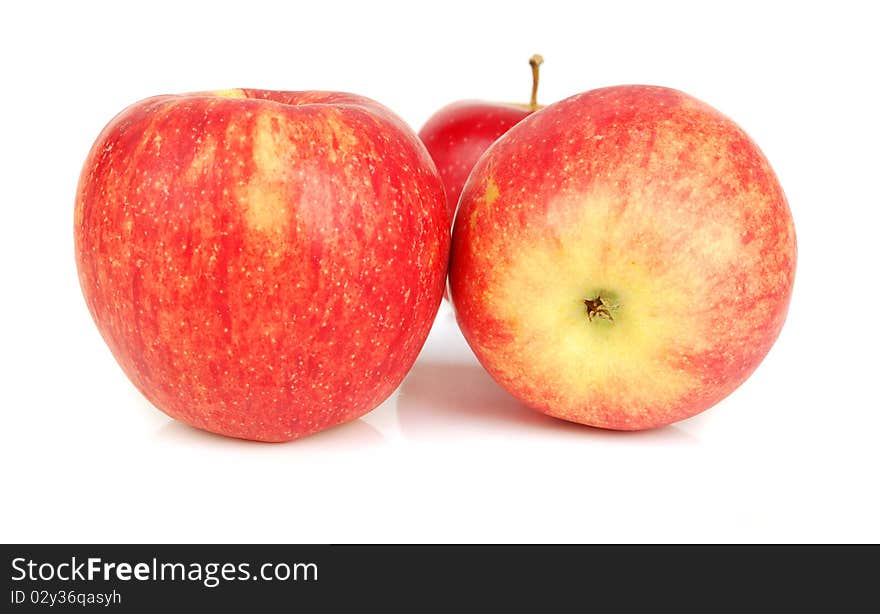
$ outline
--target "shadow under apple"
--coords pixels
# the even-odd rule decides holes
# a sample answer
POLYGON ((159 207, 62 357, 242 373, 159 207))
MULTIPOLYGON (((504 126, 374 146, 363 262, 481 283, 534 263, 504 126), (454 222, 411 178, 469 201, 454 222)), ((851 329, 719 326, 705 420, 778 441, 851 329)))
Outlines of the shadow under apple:
POLYGON ((281 447, 290 447, 300 450, 321 448, 326 449, 343 448, 350 449, 360 447, 369 448, 382 444, 386 439, 376 428, 360 418, 294 441, 275 444, 232 438, 195 428, 176 420, 170 419, 156 430, 154 436, 157 440, 173 444, 196 445, 208 445, 242 449, 246 447, 262 447, 268 449, 277 449, 281 447))
POLYGON ((601 429, 557 419, 528 408, 498 385, 478 363, 451 363, 418 361, 402 385, 397 402, 398 416, 401 430, 405 438, 439 440, 452 436, 459 438, 470 436, 508 438, 512 436, 528 437, 538 433, 589 440, 633 440, 658 442, 695 443, 697 438, 673 425, 651 430, 630 432, 601 429))

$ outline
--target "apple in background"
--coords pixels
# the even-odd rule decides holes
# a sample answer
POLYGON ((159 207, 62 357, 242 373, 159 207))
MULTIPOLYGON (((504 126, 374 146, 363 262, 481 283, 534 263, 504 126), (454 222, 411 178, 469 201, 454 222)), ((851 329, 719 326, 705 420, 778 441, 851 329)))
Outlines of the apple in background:
POLYGON ((452 220, 464 184, 475 163, 491 144, 518 122, 540 108, 537 102, 539 67, 544 59, 539 55, 533 55, 529 62, 532 69, 533 83, 530 104, 503 103, 474 100, 458 101, 443 108, 433 115, 420 130, 419 135, 433 158, 445 186, 448 211, 452 220))
POLYGON ((75 246, 79 279, 90 313, 124 372, 149 400, 168 415, 196 427, 232 437, 265 441, 289 441, 359 417, 386 400, 408 372, 425 340, 441 300, 448 258, 449 226, 441 180, 423 144, 398 117, 374 101, 352 94, 325 92, 284 92, 237 89, 149 98, 125 109, 101 132, 84 165, 75 201, 75 246))
POLYGON ((702 412, 728 395, 750 375, 770 349, 783 325, 791 295, 796 259, 795 232, 787 201, 769 162, 741 128, 708 105, 676 90, 647 86, 619 86, 582 93, 549 106, 516 125, 481 158, 465 186, 454 228, 449 277, 452 300, 463 335, 492 377, 526 405, 559 418, 609 429, 638 430, 668 424, 702 412))

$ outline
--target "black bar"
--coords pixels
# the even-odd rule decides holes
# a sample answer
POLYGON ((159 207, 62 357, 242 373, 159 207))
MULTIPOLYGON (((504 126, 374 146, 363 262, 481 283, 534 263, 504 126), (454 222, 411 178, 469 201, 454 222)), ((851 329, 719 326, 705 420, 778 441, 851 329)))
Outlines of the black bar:
POLYGON ((538 612, 568 611, 573 606, 582 611, 713 611, 735 607, 744 612, 789 611, 801 605, 828 612, 879 611, 876 585, 880 572, 877 546, 616 545, 401 545, 7 545, 3 548, 4 612, 54 611, 64 609, 125 612, 230 611, 246 612, 287 611, 335 611, 355 607, 369 611, 393 606, 416 612, 441 608, 457 612, 476 608, 533 607, 538 612), (101 559, 93 563, 95 573, 90 572, 89 559, 101 559))

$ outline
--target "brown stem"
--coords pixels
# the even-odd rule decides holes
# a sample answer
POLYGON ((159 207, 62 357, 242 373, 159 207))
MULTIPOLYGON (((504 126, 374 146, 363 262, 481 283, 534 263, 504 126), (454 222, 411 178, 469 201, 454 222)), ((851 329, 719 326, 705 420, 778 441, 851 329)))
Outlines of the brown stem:
POLYGON ((619 303, 614 299, 598 293, 594 299, 584 299, 583 302, 586 308, 586 316, 591 323, 596 317, 611 322, 615 321, 615 313, 620 307, 619 303))
POLYGON ((532 86, 531 97, 529 105, 534 112, 538 107, 537 100, 537 93, 539 81, 539 68, 543 61, 543 56, 536 54, 530 58, 529 63, 531 67, 533 81, 532 86))

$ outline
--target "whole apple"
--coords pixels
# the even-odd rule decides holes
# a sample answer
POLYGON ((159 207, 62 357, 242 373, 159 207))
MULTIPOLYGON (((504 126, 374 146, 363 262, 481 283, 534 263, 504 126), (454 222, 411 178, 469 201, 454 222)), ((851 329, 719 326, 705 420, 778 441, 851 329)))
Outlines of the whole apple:
POLYGON ((447 105, 431 116, 419 132, 419 136, 426 146, 436 164, 446 191, 447 207, 452 220, 463 187, 468 176, 477 161, 493 142, 521 120, 542 107, 537 102, 539 67, 544 60, 540 55, 535 55, 529 60, 533 75, 531 100, 529 104, 504 103, 475 100, 463 100, 447 105))
POLYGON ((517 124, 481 158, 465 186, 454 228, 449 278, 452 298, 462 332, 485 368, 508 391, 533 408, 559 418, 610 429, 637 430, 668 424, 697 414, 727 396, 750 375, 770 349, 783 325, 791 295, 796 259, 795 231, 786 198, 766 158, 741 128, 713 108, 677 90, 649 86, 618 86, 587 92, 548 106, 517 124))
POLYGON ((83 167, 75 202, 75 246, 79 278, 88 307, 104 339, 128 377, 153 404, 172 417, 199 428, 228 436, 263 441, 289 441, 362 416, 388 397, 408 372, 425 340, 441 300, 449 247, 449 227, 442 185, 427 151, 412 131, 383 105, 357 95, 329 92, 283 92, 239 89, 149 98, 124 109, 100 134, 83 167))

